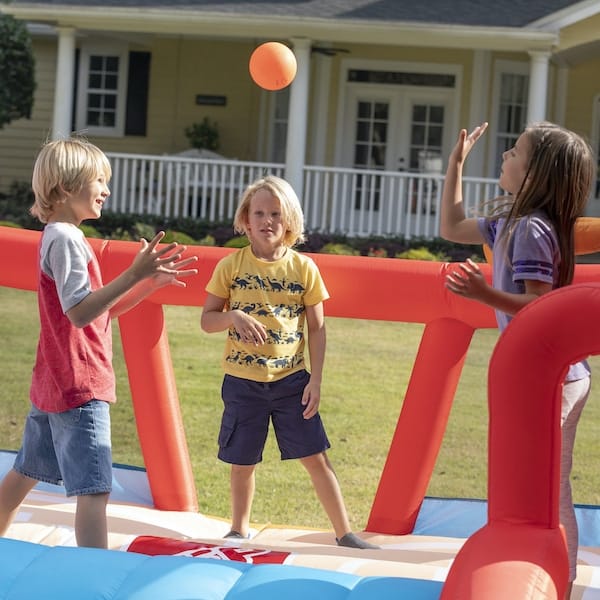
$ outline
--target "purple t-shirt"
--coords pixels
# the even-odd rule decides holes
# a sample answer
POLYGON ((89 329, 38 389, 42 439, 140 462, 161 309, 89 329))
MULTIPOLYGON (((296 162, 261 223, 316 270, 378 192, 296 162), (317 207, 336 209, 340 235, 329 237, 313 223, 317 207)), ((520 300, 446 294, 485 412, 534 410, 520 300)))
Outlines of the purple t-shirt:
MULTIPOLYGON (((559 244, 555 230, 545 213, 538 211, 519 219, 506 245, 505 239, 497 240, 506 222, 505 218, 498 219, 482 217, 478 219, 479 230, 493 253, 492 283, 494 288, 511 293, 525 293, 525 281, 534 280, 551 284, 553 289, 557 287, 558 274, 561 260, 559 244)), ((586 361, 582 361, 571 366, 566 378, 567 381, 574 381, 590 376, 590 371, 586 361)), ((504 330, 512 318, 509 314, 496 310, 496 318, 500 331, 504 330)))

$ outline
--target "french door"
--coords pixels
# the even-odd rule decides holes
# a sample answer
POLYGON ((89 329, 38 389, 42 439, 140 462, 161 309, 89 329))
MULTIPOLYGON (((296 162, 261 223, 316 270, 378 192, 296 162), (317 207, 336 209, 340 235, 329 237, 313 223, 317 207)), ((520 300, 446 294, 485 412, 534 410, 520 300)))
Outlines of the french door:
MULTIPOLYGON (((354 218, 360 220, 368 213, 372 219, 381 209, 386 211, 386 218, 393 217, 392 212, 408 209, 409 198, 387 197, 382 178, 375 171, 406 171, 414 173, 441 173, 452 94, 449 90, 426 90, 395 86, 350 86, 346 104, 343 146, 344 150, 344 166, 369 171, 363 175, 359 174, 353 187, 352 210, 356 211, 354 218), (395 207, 382 205, 394 201, 395 207)), ((405 189, 404 196, 410 195, 405 189)))

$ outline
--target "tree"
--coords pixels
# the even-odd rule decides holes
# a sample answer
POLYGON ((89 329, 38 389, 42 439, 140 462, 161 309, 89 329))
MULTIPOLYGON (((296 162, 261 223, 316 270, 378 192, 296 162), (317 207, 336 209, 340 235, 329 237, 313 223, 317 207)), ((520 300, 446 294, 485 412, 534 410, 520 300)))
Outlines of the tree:
POLYGON ((31 38, 24 22, 18 20, 8 14, 0 14, 0 129, 12 121, 23 117, 30 118, 33 105, 35 86, 34 70, 35 64, 31 44, 31 38))

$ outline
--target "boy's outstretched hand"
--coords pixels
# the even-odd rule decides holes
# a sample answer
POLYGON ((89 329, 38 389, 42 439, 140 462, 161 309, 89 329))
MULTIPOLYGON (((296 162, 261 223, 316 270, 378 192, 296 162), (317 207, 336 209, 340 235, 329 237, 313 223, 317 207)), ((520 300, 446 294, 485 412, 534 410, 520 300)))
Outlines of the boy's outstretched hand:
POLYGON ((198 269, 184 269, 189 265, 197 261, 197 257, 193 256, 183 259, 181 258, 187 247, 173 242, 161 248, 157 246, 166 233, 161 230, 150 242, 141 238, 141 248, 134 260, 131 268, 143 279, 147 277, 152 277, 154 285, 158 287, 169 285, 174 285, 185 288, 187 284, 178 278, 198 274, 198 269))

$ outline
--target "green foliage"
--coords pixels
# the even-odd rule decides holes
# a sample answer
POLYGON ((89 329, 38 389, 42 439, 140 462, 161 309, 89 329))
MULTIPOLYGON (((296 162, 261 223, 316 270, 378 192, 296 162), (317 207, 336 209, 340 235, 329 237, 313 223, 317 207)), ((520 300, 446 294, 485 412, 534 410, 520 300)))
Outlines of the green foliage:
POLYGON ((0 219, 12 222, 28 229, 41 229, 42 224, 36 219, 29 214, 29 209, 35 200, 29 183, 21 182, 13 182, 10 186, 7 195, 0 195, 0 219))
POLYGON ((418 247, 409 249, 396 255, 396 258, 417 260, 446 262, 450 259, 445 254, 438 252, 433 252, 425 247, 418 247))
POLYGON ((10 15, 0 14, 0 129, 14 120, 24 117, 30 119, 33 106, 35 86, 34 69, 35 64, 30 37, 24 22, 20 21, 10 15))
POLYGON ((85 237, 90 238, 102 238, 102 235, 94 226, 84 223, 78 227, 83 231, 85 237))
POLYGON ((190 236, 184 233, 178 231, 172 230, 167 230, 162 240, 163 243, 169 243, 176 242, 180 244, 187 245, 193 245, 197 244, 196 240, 190 236))
POLYGON ((360 253, 348 244, 338 243, 326 243, 321 249, 322 253, 338 255, 357 255, 360 253))
POLYGON ((11 221, 0 221, 0 226, 18 228, 22 228, 22 226, 17 223, 15 223, 11 221))
POLYGON ((214 151, 218 150, 219 146, 219 135, 218 124, 213 121, 211 122, 208 117, 204 117, 202 121, 185 128, 185 134, 193 148, 202 149, 206 149, 214 151))
POLYGON ((232 248, 242 248, 248 246, 250 242, 244 234, 243 236, 237 236, 232 238, 225 243, 223 247, 232 248))
POLYGON ((207 246, 216 246, 216 242, 215 237, 209 234, 205 236, 197 242, 198 245, 207 246))
POLYGON ((137 240, 144 239, 148 241, 152 240, 156 233, 156 229, 153 225, 146 223, 140 222, 136 222, 133 227, 132 237, 137 240))

